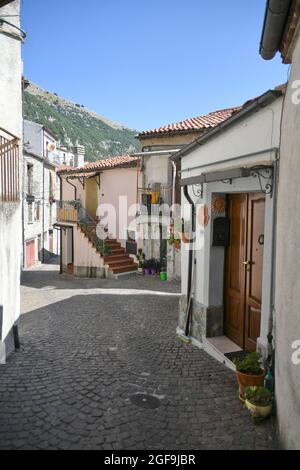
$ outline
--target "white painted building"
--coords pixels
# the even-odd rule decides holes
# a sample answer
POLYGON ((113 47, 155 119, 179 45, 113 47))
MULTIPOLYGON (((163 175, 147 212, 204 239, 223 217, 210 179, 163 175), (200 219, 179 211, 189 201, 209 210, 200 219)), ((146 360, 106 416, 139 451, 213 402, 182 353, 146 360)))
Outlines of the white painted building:
POLYGON ((23 171, 23 190, 24 194, 23 201, 23 268, 30 268, 39 263, 43 263, 47 261, 54 255, 60 255, 60 238, 58 232, 54 227, 56 220, 56 201, 60 199, 60 187, 59 180, 56 174, 57 164, 56 141, 54 136, 46 129, 42 125, 28 121, 24 121, 24 148, 23 171))
POLYGON ((84 166, 85 162, 85 147, 80 145, 77 145, 71 148, 68 148, 65 146, 58 144, 56 153, 57 152, 59 163, 59 165, 77 168, 84 166))
POLYGON ((260 51, 263 58, 268 60, 273 58, 277 51, 281 52, 283 63, 291 65, 290 74, 283 109, 280 150, 280 172, 278 193, 276 259, 276 275, 275 279, 276 293, 274 301, 275 335, 275 382, 276 404, 280 438, 284 447, 295 450, 300 450, 300 315, 299 311, 300 299, 300 211, 299 207, 300 197, 300 58, 300 0, 286 1, 272 0, 267 2, 267 6, 260 51))
POLYGON ((142 132, 138 136, 142 149, 142 156, 143 183, 140 189, 140 202, 146 207, 149 214, 151 205, 152 216, 150 221, 145 220, 142 228, 145 235, 144 248, 146 259, 154 258, 160 261, 163 269, 167 268, 168 280, 181 279, 181 265, 180 238, 176 238, 178 229, 181 225, 180 206, 181 202, 180 179, 180 161, 176 164, 171 160, 171 156, 177 151, 192 142, 208 130, 213 128, 236 112, 237 108, 213 111, 206 115, 198 116, 175 123, 168 124, 158 128, 142 132), (159 214, 160 209, 163 205, 167 205, 168 209, 159 214), (177 211, 174 206, 178 206, 177 211))
POLYGON ((20 280, 22 237, 21 173, 22 169, 22 72, 21 45, 25 36, 20 30, 20 1, 0 0, 0 363, 5 361, 6 356, 17 346, 17 331, 20 312, 20 280))
POLYGON ((185 238, 187 242, 194 231, 194 241, 189 243, 182 243, 182 296, 180 304, 179 330, 192 338, 196 344, 205 348, 218 359, 229 364, 224 354, 245 350, 252 351, 258 348, 267 356, 271 346, 273 331, 272 305, 274 297, 274 214, 276 210, 276 188, 283 95, 283 88, 281 87, 247 103, 233 116, 186 147, 173 157, 176 161, 181 160, 181 183, 183 187, 183 216, 185 223, 185 238))

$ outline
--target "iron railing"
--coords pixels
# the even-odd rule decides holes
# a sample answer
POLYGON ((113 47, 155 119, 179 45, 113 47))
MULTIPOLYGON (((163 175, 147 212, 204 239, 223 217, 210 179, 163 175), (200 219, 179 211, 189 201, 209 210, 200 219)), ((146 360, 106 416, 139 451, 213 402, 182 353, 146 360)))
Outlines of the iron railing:
POLYGON ((95 225, 96 221, 86 210, 82 205, 81 200, 75 200, 73 201, 56 201, 57 207, 57 218, 58 222, 74 222, 82 224, 88 224, 95 225))
POLYGON ((4 129, 0 128, 0 202, 15 202, 19 201, 20 197, 19 170, 19 139, 4 129))

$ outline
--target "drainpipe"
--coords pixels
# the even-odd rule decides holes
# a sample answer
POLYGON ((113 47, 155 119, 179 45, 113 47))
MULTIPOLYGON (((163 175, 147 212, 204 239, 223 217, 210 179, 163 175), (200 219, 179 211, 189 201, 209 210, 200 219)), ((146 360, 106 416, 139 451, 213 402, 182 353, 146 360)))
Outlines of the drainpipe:
MULTIPOLYGON (((62 250, 63 238, 63 234, 62 227, 60 227, 60 274, 63 274, 63 257, 62 250)), ((60 184, 60 200, 62 203, 63 195, 63 186, 62 179, 61 175, 57 175, 59 176, 60 184)))
POLYGON ((184 186, 184 195, 187 200, 191 206, 192 228, 192 237, 190 240, 189 252, 188 271, 188 275, 187 298, 187 310, 186 315, 187 315, 185 331, 185 336, 188 337, 190 332, 190 328, 192 309, 192 287, 193 269, 194 247, 195 220, 196 210, 195 205, 188 191, 188 186, 184 186))
POLYGON ((69 181, 69 178, 66 179, 66 180, 68 184, 72 186, 74 189, 74 199, 76 202, 77 198, 77 189, 76 185, 75 185, 69 181))
POLYGON ((44 236, 45 228, 45 163, 43 160, 43 206, 42 225, 42 232, 43 230, 42 239, 42 262, 44 265, 45 259, 45 234, 44 236))
POLYGON ((272 252, 271 279, 271 292, 270 313, 268 331, 268 355, 267 362, 269 367, 274 368, 274 361, 273 338, 274 319, 275 301, 276 267, 276 247, 277 239, 276 241, 277 229, 277 216, 278 194, 278 186, 279 164, 279 150, 276 153, 276 158, 274 164, 273 189, 273 196, 274 200, 273 205, 273 229, 272 252))
MULTIPOLYGON (((173 172, 172 191, 172 197, 171 206, 173 209, 172 208, 171 220, 173 224, 173 228, 174 227, 175 219, 175 214, 173 206, 175 203, 175 191, 176 185, 177 169, 176 164, 173 160, 172 162, 173 172)), ((173 248, 173 272, 174 278, 176 277, 176 273, 175 264, 176 264, 175 259, 175 248, 173 248)))
POLYGON ((280 44, 284 33, 285 27, 291 4, 291 0, 268 0, 267 5, 262 36, 260 47, 260 54, 264 60, 269 60, 273 59, 280 47, 280 44))

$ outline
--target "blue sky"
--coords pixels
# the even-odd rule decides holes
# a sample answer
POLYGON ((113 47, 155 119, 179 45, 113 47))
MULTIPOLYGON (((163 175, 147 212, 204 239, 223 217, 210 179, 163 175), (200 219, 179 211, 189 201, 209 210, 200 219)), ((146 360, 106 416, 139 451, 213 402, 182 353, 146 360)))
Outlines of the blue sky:
POLYGON ((268 62, 262 60, 258 52, 266 0, 214 0, 54 0, 50 1, 24 0, 23 11, 23 27, 29 35, 23 50, 26 76, 41 86, 92 109, 106 117, 135 129, 143 130, 239 104, 287 80, 288 67, 282 65, 279 55, 275 60, 268 62))

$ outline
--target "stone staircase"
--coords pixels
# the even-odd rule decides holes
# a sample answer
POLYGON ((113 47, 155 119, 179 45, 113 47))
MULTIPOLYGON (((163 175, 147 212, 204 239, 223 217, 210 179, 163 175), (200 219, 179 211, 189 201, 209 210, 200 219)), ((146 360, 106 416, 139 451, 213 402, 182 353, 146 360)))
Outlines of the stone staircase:
POLYGON ((112 274, 115 275, 133 272, 137 271, 138 265, 129 254, 127 254, 125 250, 121 245, 122 244, 115 239, 109 238, 104 242, 106 247, 104 251, 99 246, 99 241, 96 232, 96 222, 92 223, 91 222, 87 223, 82 223, 78 225, 84 235, 103 259, 106 266, 108 266, 112 274))

